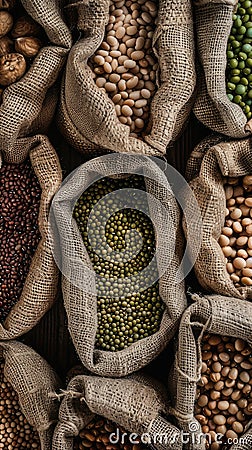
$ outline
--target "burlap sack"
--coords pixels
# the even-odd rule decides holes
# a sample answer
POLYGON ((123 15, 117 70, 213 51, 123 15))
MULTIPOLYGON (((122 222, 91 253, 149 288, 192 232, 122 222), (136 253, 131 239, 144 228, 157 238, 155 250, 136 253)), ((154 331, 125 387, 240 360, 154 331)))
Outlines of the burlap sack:
POLYGON ((143 140, 129 136, 129 127, 121 124, 116 115, 114 105, 107 95, 96 86, 92 77, 92 72, 87 62, 101 44, 109 17, 109 0, 101 0, 79 1, 71 0, 65 9, 72 22, 85 36, 76 43, 71 50, 68 58, 65 76, 62 85, 58 122, 62 132, 66 137, 71 145, 80 151, 86 153, 103 152, 107 150, 119 152, 133 152, 145 154, 165 154, 167 145, 171 140, 175 140, 180 132, 192 106, 192 98, 196 81, 194 62, 194 43, 192 9, 190 0, 160 0, 159 6, 158 24, 153 39, 153 48, 158 58, 159 64, 159 88, 152 102, 148 133, 143 140))
POLYGON ((55 299, 58 285, 58 269, 55 263, 52 252, 52 240, 49 231, 48 217, 50 204, 61 183, 61 170, 59 161, 56 153, 46 137, 41 135, 34 136, 36 137, 25 139, 19 139, 14 149, 16 154, 21 155, 23 150, 27 150, 27 141, 30 149, 29 156, 33 168, 40 184, 42 190, 39 215, 39 227, 41 239, 32 260, 28 274, 19 300, 11 310, 3 324, 0 324, 0 340, 6 340, 15 338, 27 332, 34 327, 51 307, 55 299))
MULTIPOLYGON (((179 331, 179 342, 176 357, 176 361, 175 366, 170 375, 169 380, 169 386, 172 400, 174 403, 174 414, 181 429, 189 435, 184 438, 191 436, 192 442, 186 448, 192 450, 205 450, 205 444, 200 433, 202 433, 200 423, 194 418, 194 408, 197 384, 201 375, 201 351, 200 346, 202 335, 206 332, 243 339, 251 345, 252 343, 252 325, 251 321, 252 313, 252 304, 243 300, 215 295, 201 297, 195 294, 192 299, 196 301, 187 309, 182 318, 179 331), (197 444, 197 435, 200 440, 200 444, 197 444)), ((243 437, 247 436, 247 442, 239 445, 233 444, 231 450, 250 450, 252 446, 252 433, 251 424, 248 424, 243 437)))
POLYGON ((22 411, 28 422, 38 431, 41 443, 41 450, 51 450, 51 446, 53 433, 58 417, 59 403, 49 396, 53 392, 61 387, 61 382, 53 370, 43 358, 32 349, 17 341, 7 341, 0 344, 0 355, 5 361, 4 373, 5 377, 18 395, 19 402, 22 411))
MULTIPOLYGON (((187 179, 200 208, 202 223, 201 241, 200 250, 194 266, 196 275, 201 285, 206 289, 220 294, 232 296, 239 298, 252 298, 252 291, 251 287, 246 287, 236 288, 229 275, 226 269, 225 257, 218 242, 225 219, 226 201, 224 187, 224 177, 229 177, 243 176, 252 173, 252 161, 251 157, 252 143, 251 139, 221 141, 224 137, 219 136, 205 139, 192 153, 189 159, 187 169, 187 179)), ((188 245, 194 245, 188 235, 188 245)), ((187 227, 184 222, 184 231, 187 236, 187 227)), ((193 218, 197 221, 197 217, 193 218)))
POLYGON ((178 325, 179 320, 186 306, 186 300, 183 281, 178 281, 178 273, 181 261, 183 246, 183 240, 180 225, 180 217, 179 208, 164 174, 150 158, 138 155, 115 154, 104 157, 99 157, 80 166, 63 185, 53 200, 51 222, 54 222, 54 240, 58 247, 58 262, 64 275, 62 283, 65 309, 68 317, 68 327, 77 352, 84 366, 98 375, 119 377, 127 375, 143 367, 156 357, 165 347, 174 334, 178 325), (145 177, 147 192, 153 195, 154 201, 149 202, 150 217, 158 221, 158 229, 156 226, 156 253, 158 269, 162 275, 159 280, 159 293, 166 307, 164 312, 159 331, 149 337, 145 338, 118 352, 103 351, 95 349, 95 338, 97 326, 97 299, 95 285, 95 274, 76 222, 72 217, 72 213, 75 203, 82 193, 95 181, 97 175, 108 176, 115 173, 115 167, 118 173, 129 173, 133 171, 142 170, 145 177), (163 205, 167 213, 167 217, 163 218, 161 210, 157 211, 155 201, 163 205), (174 240, 172 236, 171 226, 174 231, 174 240), (84 282, 80 288, 79 280, 84 282))
POLYGON ((196 25, 197 45, 198 55, 200 64, 198 76, 197 96, 194 108, 194 112, 197 118, 205 125, 213 130, 235 138, 240 138, 244 137, 250 133, 252 129, 252 121, 247 119, 240 106, 230 101, 226 93, 226 86, 225 75, 227 63, 226 53, 228 40, 233 22, 232 18, 237 4, 237 0, 194 0, 194 5, 196 25))
POLYGON ((56 107, 57 99, 57 92, 54 88, 50 89, 57 79, 62 69, 71 45, 71 34, 63 20, 62 11, 66 0, 54 0, 45 2, 38 0, 21 0, 24 7, 29 15, 42 26, 47 35, 49 44, 42 48, 29 70, 21 80, 11 85, 4 91, 3 98, 3 102, 0 108, 0 151, 2 151, 7 161, 12 162, 15 158, 15 146, 16 142, 19 137, 26 137, 32 133, 43 132, 49 124, 52 119, 56 107))
POLYGON ((169 415, 169 410, 166 390, 156 381, 146 377, 137 375, 122 379, 113 379, 82 375, 72 379, 68 386, 60 407, 59 417, 59 421, 55 429, 53 440, 52 450, 73 450, 73 445, 74 437, 78 435, 79 431, 83 428, 92 420, 95 415, 100 415, 112 421, 121 426, 130 433, 135 433, 142 437, 143 440, 155 439, 155 444, 153 444, 157 450, 182 450, 182 445, 178 428, 171 424, 165 417, 169 415))

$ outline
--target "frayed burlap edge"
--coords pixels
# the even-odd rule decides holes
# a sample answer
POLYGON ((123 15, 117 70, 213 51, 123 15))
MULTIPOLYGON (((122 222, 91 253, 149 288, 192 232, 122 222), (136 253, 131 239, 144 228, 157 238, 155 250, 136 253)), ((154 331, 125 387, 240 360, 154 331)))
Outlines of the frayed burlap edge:
POLYGON ((199 59, 198 74, 198 83, 197 96, 194 107, 194 112, 197 118, 205 125, 214 131, 236 138, 242 138, 247 136, 251 133, 252 127, 252 121, 247 119, 240 106, 230 101, 226 93, 226 84, 225 77, 227 60, 226 55, 227 44, 233 22, 232 17, 237 5, 237 0, 195 0, 194 4, 196 23, 197 46, 199 59))
POLYGON ((53 370, 43 358, 32 349, 21 343, 16 341, 0 342, 0 352, 5 361, 4 373, 6 378, 10 383, 18 395, 20 405, 21 409, 27 420, 39 433, 41 445, 41 450, 51 450, 53 432, 58 418, 59 402, 50 397, 50 393, 57 390, 62 386, 61 382, 53 370))
POLYGON ((143 139, 147 142, 129 136, 129 127, 122 125, 117 118, 112 101, 94 83, 91 74, 91 70, 87 64, 87 60, 99 46, 103 38, 106 24, 108 20, 108 0, 98 2, 94 0, 89 2, 79 2, 70 4, 77 12, 78 29, 86 33, 85 39, 80 39, 72 48, 68 59, 66 71, 66 78, 62 85, 61 96, 61 104, 59 108, 59 122, 63 122, 61 129, 71 144, 84 153, 92 153, 94 145, 99 152, 111 151, 120 152, 134 152, 142 154, 153 155, 165 154, 167 144, 178 137, 189 114, 192 104, 195 91, 196 79, 194 64, 194 54, 193 21, 191 4, 189 0, 174 3, 174 0, 161 1, 159 12, 159 20, 153 40, 153 45, 158 56, 160 65, 159 76, 159 88, 152 102, 150 119, 151 129, 150 133, 143 139), (166 13, 167 9, 171 11, 168 17, 166 13))
MULTIPOLYGON (((179 209, 173 194, 169 191, 161 187, 163 182, 169 188, 169 184, 163 172, 157 171, 157 166, 148 157, 137 155, 123 155, 115 154, 110 156, 113 160, 109 162, 101 157, 88 162, 79 167, 75 173, 63 185, 53 200, 52 209, 52 224, 56 225, 54 230, 56 251, 63 267, 62 287, 65 307, 68 319, 68 327, 76 350, 84 366, 94 373, 104 376, 123 377, 145 366, 163 350, 173 336, 178 326, 180 318, 186 306, 186 300, 183 281, 178 281, 177 277, 183 254, 183 237, 181 231, 179 209), (171 258, 170 264, 160 278, 159 283, 159 292, 166 306, 159 330, 151 336, 144 338, 120 351, 114 352, 99 350, 95 348, 95 338, 97 322, 96 313, 96 295, 94 289, 95 279, 91 263, 76 223, 72 218, 72 205, 83 192, 92 180, 95 172, 107 177, 112 171, 114 167, 120 168, 121 173, 130 173, 131 169, 144 171, 148 180, 154 180, 158 173, 161 181, 147 184, 147 192, 154 195, 169 211, 169 217, 173 218, 174 236, 175 242, 164 239, 165 231, 162 235, 163 241, 159 238, 159 251, 163 254, 165 245, 167 258, 171 258), (85 280, 85 285, 81 288, 78 281, 85 280), (81 260, 83 265, 78 264, 81 260)), ((164 220, 160 219, 159 230, 164 226, 164 220)), ((162 259, 161 264, 166 262, 162 259)))
POLYGON ((39 228, 41 235, 41 239, 32 260, 31 264, 22 292, 20 299, 11 310, 3 324, 0 324, 0 340, 7 340, 15 338, 27 332, 36 325, 53 304, 56 296, 58 285, 58 269, 55 263, 52 251, 53 246, 49 230, 48 217, 51 200, 59 188, 61 183, 61 169, 57 154, 47 138, 41 135, 38 135, 32 138, 20 139, 15 148, 18 155, 23 151, 25 155, 28 151, 31 163, 40 184, 42 190, 39 214, 39 228))
MULTIPOLYGON (((202 296, 194 294, 192 298, 195 302, 186 311, 182 317, 179 332, 179 340, 174 368, 172 370, 169 377, 169 386, 171 397, 174 403, 174 415, 180 428, 190 436, 191 442, 185 447, 189 450, 205 450, 205 444, 202 438, 201 426, 194 416, 194 408, 197 384, 201 376, 201 350, 200 345, 203 334, 207 332, 219 335, 234 337, 242 339, 252 345, 252 326, 251 322, 252 312, 252 305, 248 302, 234 298, 220 296, 216 295, 202 296), (196 443, 198 438, 201 443, 196 443), (197 330, 197 338, 194 332, 197 330)), ((247 437, 248 442, 242 444, 232 445, 231 450, 251 450, 252 430, 249 428, 243 437, 247 437)))
POLYGON ((5 89, 3 96, 3 102, 0 107, 0 150, 3 154, 6 161, 10 162, 14 162, 15 156, 15 147, 18 137, 27 137, 35 128, 37 133, 46 128, 52 119, 56 104, 56 97, 48 99, 48 95, 54 94, 54 91, 47 92, 56 81, 62 69, 71 46, 71 34, 63 19, 62 13, 65 0, 55 0, 48 2, 42 2, 39 0, 22 0, 22 3, 28 14, 34 18, 44 29, 51 44, 42 48, 27 73, 17 82, 5 89), (43 124, 40 130, 38 128, 39 121, 36 119, 43 114, 43 124), (42 112, 43 108, 49 108, 46 113, 42 112))
MULTIPOLYGON (((191 181, 189 184, 198 203, 200 209, 202 224, 202 233, 200 249, 195 264, 194 269, 197 277, 202 287, 209 291, 213 291, 222 295, 228 295, 240 298, 252 299, 252 291, 251 287, 245 287, 236 288, 227 271, 226 267, 225 258, 218 242, 225 221, 226 201, 224 187, 224 179, 229 176, 233 177, 246 175, 252 173, 252 164, 251 160, 252 140, 248 138, 241 140, 232 140, 227 138, 225 142, 222 142, 223 136, 215 136, 204 139, 195 149, 192 153, 189 159, 187 169, 187 179, 191 181)), ((189 245, 194 245, 187 233, 187 226, 184 218, 183 226, 189 245)))

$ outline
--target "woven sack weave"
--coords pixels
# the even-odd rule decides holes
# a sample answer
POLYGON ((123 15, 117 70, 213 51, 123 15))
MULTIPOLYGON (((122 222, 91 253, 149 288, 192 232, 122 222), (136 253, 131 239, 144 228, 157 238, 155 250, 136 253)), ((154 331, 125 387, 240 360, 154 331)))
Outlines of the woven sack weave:
MULTIPOLYGON (((223 137, 219 136, 205 139, 192 153, 189 159, 187 167, 187 179, 197 201, 200 209, 202 224, 202 230, 200 250, 194 266, 196 275, 201 285, 206 289, 220 294, 233 296, 239 298, 252 298, 252 291, 251 287, 246 287, 236 288, 229 275, 226 269, 225 257, 218 242, 225 221, 226 201, 224 187, 224 177, 237 177, 247 175, 252 173, 252 161, 251 157, 252 145, 252 140, 248 138, 241 140, 229 140, 222 142, 223 137)), ((195 244, 188 237, 188 244, 192 246, 195 244)), ((184 223, 184 231, 187 236, 187 228, 184 223)))
POLYGON ((154 439, 156 435, 161 441, 156 440, 155 448, 158 450, 182 450, 179 430, 165 419, 164 416, 169 414, 167 394, 163 386, 150 378, 143 376, 135 375, 122 379, 115 379, 103 378, 92 376, 78 376, 71 380, 68 386, 60 407, 59 417, 59 421, 55 429, 52 450, 73 450, 73 445, 74 437, 92 420, 95 415, 100 415, 112 421, 121 426, 130 433, 135 433, 139 435, 148 434, 144 437, 154 439))
POLYGON ((192 98, 196 81, 194 62, 194 43, 192 9, 190 0, 160 0, 159 7, 158 23, 153 39, 153 46, 159 62, 158 90, 152 102, 149 126, 150 132, 145 136, 143 141, 129 135, 129 127, 121 124, 116 115, 114 105, 107 95, 98 88, 94 82, 91 69, 88 64, 88 60, 100 45, 103 39, 106 25, 109 19, 109 0, 83 0, 79 1, 71 1, 65 11, 76 22, 72 24, 85 35, 71 49, 62 86, 58 121, 62 132, 73 146, 80 151, 86 153, 103 152, 107 150, 119 152, 134 152, 144 154, 165 154, 167 144, 178 136, 189 114, 193 102, 192 98))
POLYGON ((4 154, 6 161, 13 162, 16 157, 15 152, 15 146, 16 142, 19 137, 26 137, 31 134, 44 132, 50 123, 54 114, 57 102, 58 92, 53 86, 57 79, 62 69, 71 45, 71 34, 63 20, 62 15, 62 11, 65 0, 53 0, 44 2, 39 0, 22 0, 22 4, 26 11, 34 20, 40 24, 46 33, 50 44, 42 48, 33 63, 31 67, 22 79, 6 88, 3 95, 3 102, 0 107, 0 150, 4 154))
POLYGON ((58 284, 58 269, 55 263, 52 253, 52 240, 49 232, 48 217, 50 204, 53 197, 60 185, 61 181, 61 167, 56 152, 49 142, 47 138, 41 135, 38 135, 32 138, 19 139, 14 149, 16 154, 21 155, 24 149, 30 148, 29 156, 32 166, 40 184, 42 192, 41 195, 39 215, 39 227, 41 238, 32 260, 28 274, 19 300, 9 313, 3 324, 0 324, 0 340, 6 340, 15 338, 27 332, 35 326, 47 311, 51 308, 56 296, 58 284))
POLYGON ((58 243, 64 276, 62 282, 64 304, 68 318, 68 327, 77 352, 84 366, 98 375, 119 377, 127 375, 143 367, 156 357, 165 347, 174 334, 178 325, 179 320, 186 306, 186 300, 183 281, 177 283, 177 274, 181 262, 183 247, 183 239, 180 224, 180 212, 165 175, 150 158, 138 155, 127 155, 113 154, 105 158, 99 157, 80 166, 62 186, 53 201, 52 211, 57 229, 54 237, 58 233, 58 243), (159 330, 151 336, 145 338, 118 352, 103 351, 95 349, 95 339, 97 324, 97 299, 95 286, 95 274, 76 222, 72 217, 72 211, 75 203, 82 193, 95 181, 97 174, 101 174, 101 178, 115 173, 115 166, 118 173, 129 173, 133 171, 143 170, 146 184, 146 191, 154 197, 154 203, 149 203, 150 216, 153 220, 155 214, 158 219, 158 233, 156 247, 158 251, 157 258, 158 268, 163 268, 159 281, 159 293, 166 307, 163 316, 159 330), (165 208, 174 231, 174 240, 170 235, 171 231, 163 216, 155 208, 155 199, 165 208), (85 280, 83 285, 86 289, 81 289, 79 279, 85 280), (169 268, 166 261, 170 261, 169 268))
MULTIPOLYGON (((201 297, 198 295, 192 295, 195 302, 187 309, 182 318, 179 331, 179 342, 176 357, 176 363, 169 377, 169 383, 170 391, 174 404, 174 414, 181 429, 190 435, 193 430, 195 443, 191 443, 186 448, 192 450, 205 450, 205 444, 203 439, 200 440, 201 444, 196 444, 197 436, 199 437, 201 432, 200 425, 194 416, 194 408, 197 384, 201 376, 201 352, 200 345, 203 333, 207 332, 224 336, 228 336, 238 338, 245 340, 248 344, 252 345, 252 325, 251 321, 252 313, 252 306, 248 301, 227 297, 223 297, 215 295, 201 297)), ((246 438, 246 442, 239 444, 233 444, 230 450, 250 450, 252 445, 252 432, 249 423, 242 438, 246 438)))
POLYGON ((199 69, 198 78, 197 96, 194 107, 194 112, 197 118, 205 125, 213 130, 235 138, 242 138, 249 134, 252 129, 252 120, 248 121, 240 106, 230 101, 226 93, 226 70, 227 60, 226 55, 227 45, 233 22, 232 17, 236 7, 237 0, 194 0, 194 5, 196 25, 197 47, 200 65, 199 69))
POLYGON ((1 342, 0 349, 1 356, 4 360, 4 374, 6 379, 12 386, 18 397, 21 409, 28 422, 37 430, 40 438, 41 446, 41 450, 51 450, 53 432, 58 418, 59 403, 49 396, 53 392, 61 387, 61 382, 53 370, 43 358, 32 349, 17 341, 1 342))

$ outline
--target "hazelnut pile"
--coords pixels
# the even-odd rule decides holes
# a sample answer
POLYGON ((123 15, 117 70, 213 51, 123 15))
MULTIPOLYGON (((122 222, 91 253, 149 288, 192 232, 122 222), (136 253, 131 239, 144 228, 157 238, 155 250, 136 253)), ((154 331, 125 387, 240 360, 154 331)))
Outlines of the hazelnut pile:
POLYGON ((44 33, 42 28, 31 17, 27 15, 20 2, 13 0, 0 0, 0 103, 4 88, 17 81, 25 74, 32 61, 36 56, 43 45, 44 33))
POLYGON ((252 174, 247 176, 234 178, 228 178, 224 187, 226 196, 226 213, 225 222, 219 242, 226 260, 226 267, 232 281, 237 288, 244 286, 252 286, 252 174))
POLYGON ((251 346, 241 339, 210 334, 204 334, 202 341, 202 361, 201 378, 198 384, 195 408, 195 417, 202 426, 202 432, 208 435, 207 447, 211 450, 228 450, 244 432, 246 424, 252 419, 252 350, 251 346))
POLYGON ((28 423, 21 411, 17 394, 13 389, 10 383, 6 379, 4 375, 4 363, 2 360, 0 363, 0 434, 0 449, 8 450, 27 449, 35 449, 39 450, 41 448, 40 441, 37 431, 28 423))
POLYGON ((151 100, 156 90, 156 75, 158 64, 152 49, 152 39, 156 25, 158 9, 157 2, 148 0, 110 0, 110 19, 106 28, 104 40, 89 62, 92 69, 96 85, 108 94, 115 106, 116 113, 120 122, 130 127, 131 135, 137 137, 145 130, 149 119, 151 100))
POLYGON ((93 420, 80 431, 79 436, 75 438, 73 450, 85 450, 83 449, 97 450, 143 450, 147 447, 140 443, 140 440, 135 439, 135 433, 134 436, 134 443, 130 441, 129 437, 131 433, 127 433, 127 437, 125 430, 114 423, 100 416, 95 416, 93 420), (114 440, 118 437, 118 442, 110 442, 110 436, 111 434, 114 440), (135 443, 136 441, 139 443, 135 443))

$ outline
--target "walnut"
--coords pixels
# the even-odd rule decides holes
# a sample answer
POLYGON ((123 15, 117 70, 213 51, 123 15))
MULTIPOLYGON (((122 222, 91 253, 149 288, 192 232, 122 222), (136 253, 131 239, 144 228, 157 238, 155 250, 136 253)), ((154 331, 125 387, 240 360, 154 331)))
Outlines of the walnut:
POLYGON ((13 42, 9 37, 5 36, 1 38, 0 39, 0 56, 2 56, 9 53, 12 53, 14 49, 14 44, 13 42))
POLYGON ((23 16, 18 19, 17 20, 14 25, 11 33, 13 38, 23 37, 30 36, 41 36, 42 32, 42 29, 39 24, 38 24, 29 16, 23 16))
POLYGON ((37 55, 39 51, 42 46, 42 43, 38 38, 34 37, 21 37, 16 39, 15 44, 15 48, 16 52, 20 53, 25 57, 29 58, 33 58, 37 55))
POLYGON ((0 85, 4 86, 8 86, 13 83, 19 80, 24 74, 26 70, 26 63, 25 58, 20 54, 16 53, 12 53, 0 57, 0 85))
POLYGON ((8 33, 9 33, 13 25, 13 18, 11 14, 7 11, 2 10, 4 11, 0 11, 0 38, 4 36, 8 33))
POLYGON ((15 4, 15 0, 0 0, 0 9, 2 9, 9 10, 13 8, 15 4))

